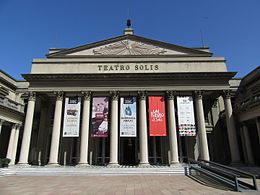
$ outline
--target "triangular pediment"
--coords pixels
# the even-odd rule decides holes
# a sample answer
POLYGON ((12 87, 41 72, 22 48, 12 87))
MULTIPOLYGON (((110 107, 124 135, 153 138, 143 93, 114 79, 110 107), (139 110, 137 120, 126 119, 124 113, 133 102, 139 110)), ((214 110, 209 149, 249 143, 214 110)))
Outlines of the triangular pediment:
POLYGON ((89 44, 74 48, 68 49, 64 49, 47 55, 47 57, 72 57, 93 56, 152 56, 171 55, 182 56, 211 56, 212 54, 208 52, 202 51, 197 49, 193 49, 162 42, 149 39, 133 35, 124 35, 122 36, 102 41, 95 43, 89 44))

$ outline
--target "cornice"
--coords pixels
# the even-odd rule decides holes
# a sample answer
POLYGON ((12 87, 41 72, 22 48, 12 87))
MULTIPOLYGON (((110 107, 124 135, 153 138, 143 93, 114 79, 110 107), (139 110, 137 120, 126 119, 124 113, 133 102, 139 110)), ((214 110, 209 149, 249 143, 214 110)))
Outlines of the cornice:
POLYGON ((210 80, 214 80, 218 79, 229 80, 233 77, 234 77, 236 73, 234 72, 194 72, 192 73, 118 73, 120 74, 116 73, 107 74, 103 73, 99 74, 22 74, 22 75, 26 80, 30 82, 35 81, 44 81, 53 80, 57 81, 76 80, 74 81, 81 80, 88 80, 97 81, 101 80, 112 81, 121 80, 119 81, 126 80, 124 81, 131 80, 136 80, 140 81, 149 80, 172 80, 170 81, 177 80, 187 79, 190 80, 204 80, 202 79, 210 80))
POLYGON ((124 55, 120 56, 111 55, 97 56, 90 55, 86 56, 80 55, 75 56, 61 57, 49 58, 45 59, 43 58, 39 58, 33 59, 33 64, 38 64, 59 63, 88 63, 117 62, 123 63, 136 62, 226 62, 225 58, 223 57, 212 57, 197 55, 193 54, 195 55, 164 55, 166 56, 160 55, 152 55, 154 56, 149 55, 145 55, 127 56, 124 55))

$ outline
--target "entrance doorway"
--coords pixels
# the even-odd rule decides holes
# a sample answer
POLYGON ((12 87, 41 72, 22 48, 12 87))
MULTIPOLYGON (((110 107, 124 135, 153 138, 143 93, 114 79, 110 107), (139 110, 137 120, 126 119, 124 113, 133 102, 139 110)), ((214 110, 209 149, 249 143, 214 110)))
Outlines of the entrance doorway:
POLYGON ((120 141, 120 164, 125 165, 136 165, 136 139, 134 138, 121 138, 120 141))

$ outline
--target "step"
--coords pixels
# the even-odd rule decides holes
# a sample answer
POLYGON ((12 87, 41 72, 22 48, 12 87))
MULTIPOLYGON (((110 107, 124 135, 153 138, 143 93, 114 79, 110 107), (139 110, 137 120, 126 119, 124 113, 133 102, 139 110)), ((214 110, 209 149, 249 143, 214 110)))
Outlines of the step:
POLYGON ((185 175, 187 171, 187 165, 181 165, 176 167, 162 166, 137 167, 133 166, 128 166, 110 167, 100 166, 78 167, 72 167, 68 166, 64 167, 63 166, 57 167, 45 167, 31 166, 25 167, 13 166, 8 168, 4 168, 0 169, 0 175, 3 176, 11 175, 36 176, 43 176, 73 175, 89 176, 98 175, 185 175))

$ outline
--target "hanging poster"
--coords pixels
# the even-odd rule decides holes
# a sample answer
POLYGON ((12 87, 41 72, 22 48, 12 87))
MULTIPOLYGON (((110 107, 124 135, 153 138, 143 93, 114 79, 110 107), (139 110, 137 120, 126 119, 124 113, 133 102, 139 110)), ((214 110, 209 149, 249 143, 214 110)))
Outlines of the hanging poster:
POLYGON ((162 96, 149 96, 149 122, 150 132, 150 136, 166 136, 166 128, 165 111, 165 104, 164 97, 162 96))
POLYGON ((194 113, 193 98, 190 96, 186 96, 184 97, 177 97, 177 101, 178 117, 178 123, 179 135, 182 136, 196 136, 196 129, 195 124, 194 113))
POLYGON ((123 137, 136 137, 136 97, 121 97, 120 100, 120 136, 123 137))
POLYGON ((108 97, 95 97, 93 98, 92 107, 92 118, 91 123, 92 131, 91 136, 94 137, 107 137, 108 135, 108 97))
POLYGON ((64 118, 63 127, 63 137, 77 137, 79 136, 80 118, 81 98, 79 97, 66 97, 65 100, 64 118))

